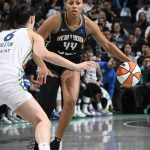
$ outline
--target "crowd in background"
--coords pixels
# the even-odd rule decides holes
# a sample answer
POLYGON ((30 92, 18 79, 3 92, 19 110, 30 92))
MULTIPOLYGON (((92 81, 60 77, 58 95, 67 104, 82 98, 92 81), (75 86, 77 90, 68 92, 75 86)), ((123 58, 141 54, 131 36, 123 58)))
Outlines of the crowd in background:
MULTIPOLYGON (((92 87, 85 81, 86 73, 82 73, 81 78, 81 84, 80 89, 79 98, 77 102, 75 110, 74 117, 80 117, 104 115, 111 115, 114 113, 149 113, 150 101, 150 4, 149 0, 131 0, 133 1, 125 0, 84 0, 84 8, 83 13, 97 23, 100 29, 109 41, 113 42, 116 45, 134 62, 138 64, 141 69, 142 77, 138 85, 129 88, 123 87, 117 82, 116 77, 116 70, 120 62, 112 57, 103 50, 93 38, 89 35, 86 41, 84 46, 83 61, 88 59, 97 61, 101 71, 102 79, 100 79, 100 76, 97 76, 96 80, 101 80, 98 84, 94 80, 94 84, 98 85, 100 89, 100 92, 98 89, 96 94, 92 92, 92 96, 86 95, 87 89, 92 87), (97 92, 99 95, 99 97, 97 98, 97 92), (86 98, 89 96, 90 100, 86 98), (93 111, 94 108, 95 114, 93 111), (100 101, 96 100, 100 99, 100 101)), ((0 29, 3 30, 3 26, 6 20, 11 8, 17 3, 28 3, 35 8, 36 15, 36 19, 35 30, 39 28, 39 27, 45 19, 53 15, 58 12, 63 10, 63 0, 0 0, 0 29)), ((38 99, 40 98, 39 91, 40 89, 38 81, 35 79, 38 73, 38 69, 35 63, 31 59, 27 64, 25 70, 24 83, 27 89, 38 99)), ((8 107, 4 105, 0 107, 1 121, 3 121, 7 124, 16 123, 20 120, 16 114, 7 108, 8 107)), ((57 99, 57 105, 54 114, 59 117, 59 113, 61 112, 61 89, 59 89, 57 99)), ((91 85, 95 89, 95 85, 91 85)))

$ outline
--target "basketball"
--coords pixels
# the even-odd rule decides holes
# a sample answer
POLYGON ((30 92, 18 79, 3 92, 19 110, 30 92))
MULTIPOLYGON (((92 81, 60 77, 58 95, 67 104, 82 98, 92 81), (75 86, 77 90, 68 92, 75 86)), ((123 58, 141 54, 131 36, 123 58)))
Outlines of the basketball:
POLYGON ((117 69, 117 79, 118 81, 121 85, 129 87, 134 86, 140 81, 141 75, 141 71, 138 65, 132 62, 124 62, 124 63, 120 65, 117 69))

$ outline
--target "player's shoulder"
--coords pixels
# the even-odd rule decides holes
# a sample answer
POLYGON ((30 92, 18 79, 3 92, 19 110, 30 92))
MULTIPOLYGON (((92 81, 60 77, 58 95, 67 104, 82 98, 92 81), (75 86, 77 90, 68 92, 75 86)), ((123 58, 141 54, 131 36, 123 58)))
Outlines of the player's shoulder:
POLYGON ((95 21, 91 20, 88 16, 84 15, 83 14, 86 24, 95 24, 95 21))
POLYGON ((37 33, 37 32, 30 29, 28 31, 29 39, 30 37, 31 41, 34 41, 35 39, 38 40, 44 40, 42 36, 37 33))
POLYGON ((50 16, 46 19, 44 23, 51 26, 53 25, 57 25, 59 23, 61 14, 60 13, 59 11, 58 13, 54 14, 56 15, 50 16))
POLYGON ((91 22, 90 18, 89 18, 85 15, 83 15, 83 17, 85 21, 85 23, 86 25, 90 23, 91 22))
POLYGON ((58 12, 59 13, 54 14, 56 15, 50 16, 42 23, 41 27, 45 30, 49 31, 50 32, 54 32, 56 30, 60 23, 60 13, 58 12))
POLYGON ((92 20, 88 17, 85 15, 84 14, 85 22, 86 29, 88 33, 92 33, 95 27, 96 26, 97 26, 96 22, 92 20))

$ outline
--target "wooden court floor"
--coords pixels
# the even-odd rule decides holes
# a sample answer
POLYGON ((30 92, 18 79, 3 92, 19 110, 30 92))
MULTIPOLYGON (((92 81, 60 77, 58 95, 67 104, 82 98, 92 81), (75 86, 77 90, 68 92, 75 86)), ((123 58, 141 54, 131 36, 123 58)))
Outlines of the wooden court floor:
MULTIPOLYGON (((106 116, 90 118, 79 119, 75 119, 71 121, 69 126, 67 129, 66 133, 62 142, 60 150, 150 150, 150 115, 133 115, 127 114, 129 115, 122 115, 106 116)), ((30 141, 34 140, 34 131, 29 123, 20 123, 16 124, 10 125, 5 126, 0 124, 0 150, 27 150, 27 145, 29 145, 30 141)), ((52 137, 53 139, 57 125, 57 121, 52 121, 52 137)))

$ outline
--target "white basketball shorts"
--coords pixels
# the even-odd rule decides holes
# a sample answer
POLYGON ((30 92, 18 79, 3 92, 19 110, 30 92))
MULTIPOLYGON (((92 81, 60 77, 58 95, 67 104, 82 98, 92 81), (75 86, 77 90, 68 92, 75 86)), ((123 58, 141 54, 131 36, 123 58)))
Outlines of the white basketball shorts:
POLYGON ((15 110, 21 105, 28 100, 32 98, 32 95, 26 90, 24 88, 20 81, 19 82, 17 74, 15 74, 9 71, 5 70, 0 70, 0 105, 6 104, 9 107, 14 111, 15 110))

